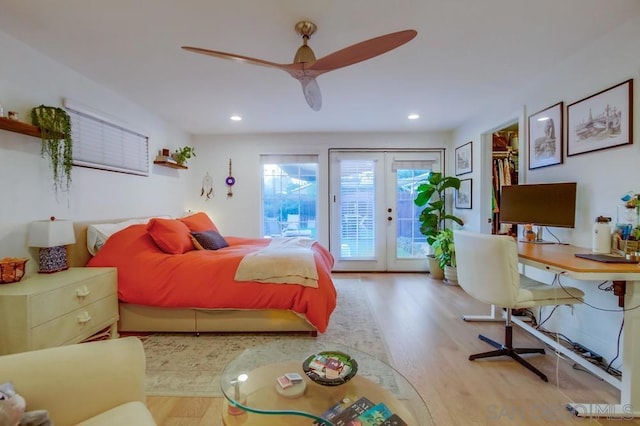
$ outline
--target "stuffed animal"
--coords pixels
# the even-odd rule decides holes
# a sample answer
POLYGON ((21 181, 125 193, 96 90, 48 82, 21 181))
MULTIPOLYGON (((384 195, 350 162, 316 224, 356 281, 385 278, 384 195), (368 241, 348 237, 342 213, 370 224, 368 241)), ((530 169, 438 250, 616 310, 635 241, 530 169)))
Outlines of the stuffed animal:
POLYGON ((54 426, 49 417, 47 410, 41 410, 25 411, 26 407, 26 403, 23 397, 16 392, 12 383, 8 382, 0 385, 0 426, 54 426))

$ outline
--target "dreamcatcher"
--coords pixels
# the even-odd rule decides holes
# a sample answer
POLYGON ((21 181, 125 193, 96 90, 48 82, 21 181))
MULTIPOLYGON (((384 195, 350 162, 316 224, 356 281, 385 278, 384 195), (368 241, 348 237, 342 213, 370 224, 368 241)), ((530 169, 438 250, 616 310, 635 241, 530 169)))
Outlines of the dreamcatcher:
POLYGON ((213 180, 209 173, 207 172, 202 182, 201 197, 205 197, 206 195, 206 200, 209 200, 213 195, 213 180))

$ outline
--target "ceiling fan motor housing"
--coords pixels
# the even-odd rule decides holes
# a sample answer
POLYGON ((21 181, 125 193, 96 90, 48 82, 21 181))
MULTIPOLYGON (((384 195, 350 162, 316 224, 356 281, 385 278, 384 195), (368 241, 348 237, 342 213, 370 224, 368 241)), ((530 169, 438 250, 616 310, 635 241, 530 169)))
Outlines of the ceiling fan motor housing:
POLYGON ((315 33, 317 26, 313 23, 309 21, 300 21, 295 25, 295 29, 298 34, 303 37, 303 45, 299 47, 294 57, 293 63, 311 63, 316 61, 315 55, 311 48, 306 44, 311 35, 315 33))

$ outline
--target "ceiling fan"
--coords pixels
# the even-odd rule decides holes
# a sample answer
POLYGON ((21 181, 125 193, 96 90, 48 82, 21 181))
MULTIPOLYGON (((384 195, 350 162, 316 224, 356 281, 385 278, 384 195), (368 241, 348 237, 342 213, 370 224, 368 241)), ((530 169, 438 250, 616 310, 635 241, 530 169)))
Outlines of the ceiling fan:
POLYGON ((303 38, 303 45, 299 47, 291 64, 281 64, 236 54, 223 52, 188 46, 182 46, 183 49, 193 52, 249 64, 275 68, 285 71, 301 83, 305 98, 310 107, 315 111, 320 111, 322 104, 322 96, 316 78, 321 74, 369 59, 387 52, 400 46, 412 40, 418 33, 414 30, 405 30, 388 34, 370 39, 347 47, 316 60, 314 52, 307 44, 309 38, 313 35, 317 28, 315 24, 309 21, 300 21, 295 26, 295 30, 303 38))

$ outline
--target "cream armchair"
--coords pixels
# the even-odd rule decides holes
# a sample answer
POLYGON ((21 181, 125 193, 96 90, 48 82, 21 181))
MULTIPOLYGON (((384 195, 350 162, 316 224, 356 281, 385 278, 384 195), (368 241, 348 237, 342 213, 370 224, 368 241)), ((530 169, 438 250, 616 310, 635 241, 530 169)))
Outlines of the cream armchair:
POLYGON ((0 356, 0 384, 10 380, 14 384, 16 391, 25 398, 28 410, 44 409, 48 411, 51 419, 56 426, 77 425, 152 425, 156 424, 145 404, 144 383, 146 361, 142 344, 135 336, 125 338, 77 344, 8 355, 0 356))

